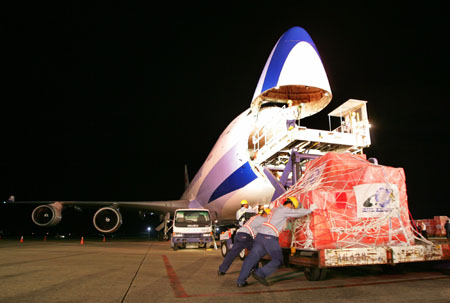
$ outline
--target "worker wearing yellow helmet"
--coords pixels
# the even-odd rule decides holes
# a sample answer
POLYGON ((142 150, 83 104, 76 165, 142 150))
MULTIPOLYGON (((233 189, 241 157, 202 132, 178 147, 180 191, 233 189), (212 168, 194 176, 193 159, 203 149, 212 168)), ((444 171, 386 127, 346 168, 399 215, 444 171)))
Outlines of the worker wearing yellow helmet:
POLYGON ((293 208, 296 209, 298 208, 299 204, 298 200, 294 197, 291 197, 287 198, 285 202, 282 204, 285 206, 287 206, 287 204, 292 204, 293 208))
POLYGON ((262 224, 255 239, 255 242, 250 253, 245 259, 237 281, 237 286, 242 287, 249 284, 245 281, 249 275, 251 270, 265 254, 269 254, 272 260, 264 266, 252 272, 252 275, 256 280, 264 285, 268 286, 269 284, 266 280, 267 277, 277 270, 279 266, 283 263, 283 256, 278 237, 279 233, 283 228, 288 218, 297 218, 308 215, 318 207, 313 205, 308 209, 299 208, 299 203, 296 197, 289 197, 284 201, 283 206, 272 209, 270 214, 266 222, 262 224))
POLYGON ((246 213, 255 213, 255 211, 249 207, 249 204, 247 200, 242 200, 240 204, 241 204, 241 208, 236 212, 236 219, 239 223, 239 226, 243 226, 248 217, 246 219, 246 213))

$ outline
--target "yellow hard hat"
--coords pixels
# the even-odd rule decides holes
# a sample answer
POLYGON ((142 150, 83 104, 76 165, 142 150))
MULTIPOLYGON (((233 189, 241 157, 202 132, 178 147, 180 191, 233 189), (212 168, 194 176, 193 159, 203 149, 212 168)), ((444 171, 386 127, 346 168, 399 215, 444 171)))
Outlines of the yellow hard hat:
POLYGON ((247 200, 242 200, 241 203, 241 205, 245 205, 249 203, 248 202, 247 200))
POLYGON ((265 208, 264 211, 267 215, 269 215, 271 211, 269 208, 265 208))
POLYGON ((293 205, 295 209, 297 209, 299 205, 299 203, 297 199, 298 198, 292 197, 288 197, 284 203, 283 204, 283 205, 288 202, 292 202, 293 205))

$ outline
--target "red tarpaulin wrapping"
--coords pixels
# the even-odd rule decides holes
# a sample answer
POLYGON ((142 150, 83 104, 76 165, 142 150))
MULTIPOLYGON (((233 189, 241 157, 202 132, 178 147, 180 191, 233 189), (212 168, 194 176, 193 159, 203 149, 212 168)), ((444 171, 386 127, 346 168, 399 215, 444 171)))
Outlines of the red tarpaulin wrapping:
POLYGON ((345 153, 329 153, 308 163, 304 174, 297 184, 276 200, 272 202, 271 207, 278 207, 286 198, 291 196, 296 197, 304 208, 309 208, 313 203, 319 207, 313 214, 296 220, 290 219, 286 226, 287 230, 280 234, 280 246, 288 247, 321 249, 330 248, 365 247, 391 245, 414 244, 414 238, 409 216, 404 172, 402 168, 396 168, 373 164, 367 161, 364 156, 345 153))

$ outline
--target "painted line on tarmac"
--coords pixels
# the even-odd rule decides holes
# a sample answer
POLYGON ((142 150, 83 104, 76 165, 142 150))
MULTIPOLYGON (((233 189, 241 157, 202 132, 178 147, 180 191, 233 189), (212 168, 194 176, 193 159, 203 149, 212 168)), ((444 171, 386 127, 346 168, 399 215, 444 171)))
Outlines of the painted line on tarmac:
POLYGON ((185 292, 184 288, 170 263, 167 256, 166 255, 162 255, 167 274, 169 278, 170 284, 174 293, 176 298, 184 298, 191 297, 185 292))

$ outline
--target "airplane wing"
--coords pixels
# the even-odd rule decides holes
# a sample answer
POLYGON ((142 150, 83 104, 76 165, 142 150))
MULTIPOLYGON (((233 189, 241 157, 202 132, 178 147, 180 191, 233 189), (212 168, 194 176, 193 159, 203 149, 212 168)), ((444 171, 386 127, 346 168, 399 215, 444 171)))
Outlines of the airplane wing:
POLYGON ((176 209, 183 208, 188 208, 189 204, 189 200, 171 200, 167 201, 109 201, 68 201, 58 202, 65 206, 93 207, 100 206, 109 206, 117 208, 123 208, 132 209, 145 210, 164 213, 169 213, 173 214, 176 209))
POLYGON ((62 218, 62 212, 64 208, 73 207, 79 209, 97 209, 94 215, 93 220, 94 226, 99 232, 106 233, 112 233, 118 230, 122 223, 122 219, 121 210, 126 209, 132 209, 156 212, 173 215, 176 209, 185 208, 189 208, 189 200, 150 201, 15 201, 12 195, 6 203, 23 204, 37 204, 33 211, 31 216, 34 223, 39 226, 46 227, 54 226, 60 222, 62 218))

